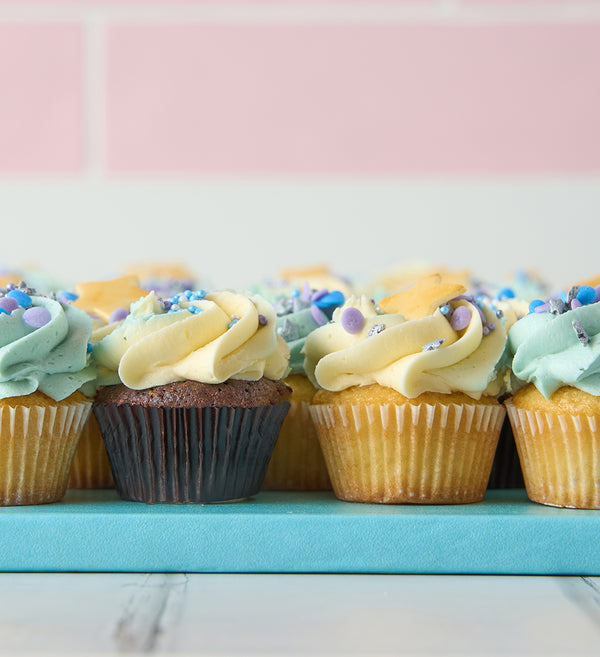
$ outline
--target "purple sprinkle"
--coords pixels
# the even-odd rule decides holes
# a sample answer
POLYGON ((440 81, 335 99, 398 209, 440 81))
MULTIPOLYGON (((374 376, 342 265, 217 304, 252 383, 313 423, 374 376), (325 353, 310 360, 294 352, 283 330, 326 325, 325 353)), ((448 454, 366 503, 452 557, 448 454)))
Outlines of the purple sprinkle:
POLYGON ((122 320, 126 318, 130 313, 124 308, 116 308, 111 314, 109 318, 109 323, 117 322, 122 320))
POLYGON ((583 305, 577 298, 573 298, 571 302, 571 309, 575 309, 580 307, 583 305))
POLYGON ((51 318, 51 313, 46 308, 40 307, 31 307, 24 311, 22 319, 25 324, 33 328, 41 328, 50 322, 51 318))
POLYGON ((263 326, 267 325, 268 321, 267 317, 261 314, 259 314, 258 317, 258 321, 259 325, 263 326))
POLYGON ((361 331, 365 323, 365 319, 362 313, 359 309, 352 307, 348 307, 341 313, 341 322, 342 326, 347 333, 356 334, 361 331))
POLYGON ((163 307, 165 311, 167 311, 171 309, 172 303, 168 300, 162 300, 163 307))
POLYGON ((311 300, 313 303, 319 300, 328 294, 328 290, 324 288, 320 290, 313 293, 311 297, 311 300))
POLYGON ((540 313, 547 312, 549 308, 548 304, 546 303, 543 304, 536 307, 535 306, 534 312, 536 313, 540 313))
POLYGON ((471 320, 471 311, 465 306, 460 306, 455 309, 452 315, 450 322, 451 326, 454 330, 459 331, 465 329, 469 324, 471 320))
POLYGON ((17 308, 19 307, 17 300, 10 297, 4 297, 0 299, 0 308, 4 309, 8 314, 9 314, 17 308))
POLYGON ((310 285, 308 281, 305 281, 303 288, 303 291, 301 296, 302 300, 306 301, 310 301, 311 297, 311 289, 310 285))
POLYGON ((16 285, 12 283, 8 283, 5 288, 7 291, 11 291, 16 289, 17 286, 16 285))
POLYGON ((600 285, 599 285, 595 287, 596 295, 595 303, 596 302, 600 300, 600 285))
POLYGON ((329 321, 326 315, 316 305, 312 304, 311 307, 311 314, 316 323, 320 326, 325 325, 329 321))

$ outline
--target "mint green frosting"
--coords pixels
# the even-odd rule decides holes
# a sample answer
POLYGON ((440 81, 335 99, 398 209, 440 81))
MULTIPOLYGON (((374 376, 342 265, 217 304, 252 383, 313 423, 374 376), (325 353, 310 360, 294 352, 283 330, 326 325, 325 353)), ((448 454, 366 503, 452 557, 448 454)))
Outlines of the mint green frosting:
POLYGON ((533 383, 547 399, 560 387, 571 386, 596 396, 600 396, 600 304, 594 303, 557 315, 549 313, 532 313, 516 322, 509 330, 508 338, 511 351, 513 355, 512 368, 515 376, 521 381, 533 383), (590 341, 585 345, 580 341, 573 326, 573 322, 580 322, 590 341))
POLYGON ((92 332, 92 322, 85 312, 77 308, 46 297, 31 296, 32 306, 46 308, 50 313, 51 319, 45 326, 34 328, 27 326, 22 319, 25 308, 18 308, 9 315, 4 313, 0 314, 0 398, 27 395, 38 390, 58 402, 87 384, 83 391, 88 392, 93 389, 96 371, 87 352, 87 345, 92 332))
POLYGON ((310 307, 293 313, 278 317, 277 324, 279 333, 287 343, 290 350, 290 359, 289 363, 291 370, 291 374, 305 373, 304 366, 304 362, 305 358, 302 352, 307 338, 310 333, 320 326, 313 318, 310 307))

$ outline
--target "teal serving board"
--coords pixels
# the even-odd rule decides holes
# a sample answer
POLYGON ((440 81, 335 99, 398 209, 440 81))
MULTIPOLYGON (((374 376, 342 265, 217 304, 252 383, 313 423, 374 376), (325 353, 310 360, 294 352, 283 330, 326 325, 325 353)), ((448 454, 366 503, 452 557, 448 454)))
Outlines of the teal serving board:
POLYGON ((390 506, 339 502, 331 493, 262 493, 251 499, 237 503, 206 505, 151 505, 120 501, 115 491, 69 491, 62 502, 43 506, 0 508, 0 571, 165 572, 389 573, 600 575, 600 511, 557 509, 528 502, 523 490, 489 491, 483 503, 457 506, 390 506))

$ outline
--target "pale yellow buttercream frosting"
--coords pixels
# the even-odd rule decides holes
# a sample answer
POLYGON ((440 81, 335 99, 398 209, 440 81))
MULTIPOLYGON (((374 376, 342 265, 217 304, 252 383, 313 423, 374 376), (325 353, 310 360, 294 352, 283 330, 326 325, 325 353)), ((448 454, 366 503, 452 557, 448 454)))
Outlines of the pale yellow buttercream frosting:
POLYGON ((332 391, 338 391, 353 386, 364 386, 376 383, 396 390, 408 398, 413 398, 425 392, 449 393, 462 392, 477 400, 484 394, 500 394, 500 382, 495 367, 503 353, 506 341, 506 331, 493 310, 483 304, 481 309, 488 325, 492 323, 496 327, 484 336, 484 324, 476 307, 466 299, 452 300, 452 307, 466 306, 471 312, 470 320, 465 329, 454 330, 448 318, 438 309, 426 316, 408 320, 402 315, 393 313, 379 314, 373 302, 364 297, 353 297, 333 313, 333 321, 310 334, 305 345, 305 369, 310 379, 319 387, 332 391), (364 325, 358 333, 350 333, 342 326, 342 315, 348 307, 358 308, 364 317, 364 325), (440 347, 429 350, 422 349, 428 342, 443 340, 440 347))
POLYGON ((102 338, 93 349, 100 368, 100 384, 121 382, 132 389, 143 389, 176 381, 191 380, 207 383, 219 383, 229 379, 257 380, 264 376, 277 381, 288 373, 289 350, 284 340, 276 334, 276 312, 267 301, 257 295, 251 297, 227 291, 208 293, 203 299, 190 301, 182 297, 177 312, 165 312, 162 302, 153 292, 131 306, 131 313, 121 324, 102 338), (193 313, 187 309, 194 305, 198 310, 193 313))

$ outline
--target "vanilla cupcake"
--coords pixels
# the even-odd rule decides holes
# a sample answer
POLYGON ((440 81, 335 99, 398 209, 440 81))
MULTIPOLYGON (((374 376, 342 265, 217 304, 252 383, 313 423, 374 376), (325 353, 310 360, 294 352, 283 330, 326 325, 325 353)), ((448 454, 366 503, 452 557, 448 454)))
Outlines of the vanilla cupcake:
POLYGON ((303 349, 308 335, 314 330, 330 321, 333 311, 345 301, 344 294, 338 290, 330 292, 326 289, 314 290, 306 282, 301 289, 295 289, 290 296, 280 298, 274 305, 277 315, 278 334, 285 340, 290 349, 290 374, 283 380, 292 390, 290 410, 284 422, 269 465, 263 486, 264 490, 331 490, 331 483, 309 410, 309 406, 317 389, 305 374, 303 349))
POLYGON ((0 505, 24 505, 54 502, 62 498, 66 489, 70 466, 82 428, 89 414, 92 402, 81 390, 92 393, 95 371, 87 348, 92 330, 92 323, 86 314, 70 305, 38 294, 26 285, 9 284, 0 291, 0 505))
POLYGON ((600 305, 598 301, 600 289, 589 286, 574 286, 565 294, 547 301, 536 300, 531 303, 531 313, 517 322, 509 331, 509 346, 513 354, 512 367, 514 374, 524 387, 506 402, 522 466, 527 493, 531 500, 552 506, 595 509, 600 508, 600 346, 600 305))
POLYGON ((289 408, 289 389, 281 380, 288 372, 289 348, 276 332, 276 317, 272 306, 258 296, 251 297, 226 291, 207 294, 200 292, 179 295, 163 302, 153 292, 131 306, 131 312, 122 323, 94 346, 101 388, 94 404, 94 412, 105 442, 117 490, 123 499, 151 503, 220 502, 245 498, 259 492, 282 423, 289 408))
POLYGON ((506 332, 493 310, 464 295, 464 287, 433 275, 408 290, 380 301, 379 308, 365 298, 352 298, 333 314, 333 321, 310 334, 305 347, 307 374, 320 389, 313 399, 311 411, 336 495, 343 500, 361 502, 446 504, 476 502, 484 496, 505 410, 497 401, 503 378, 497 367, 505 347, 506 332))

